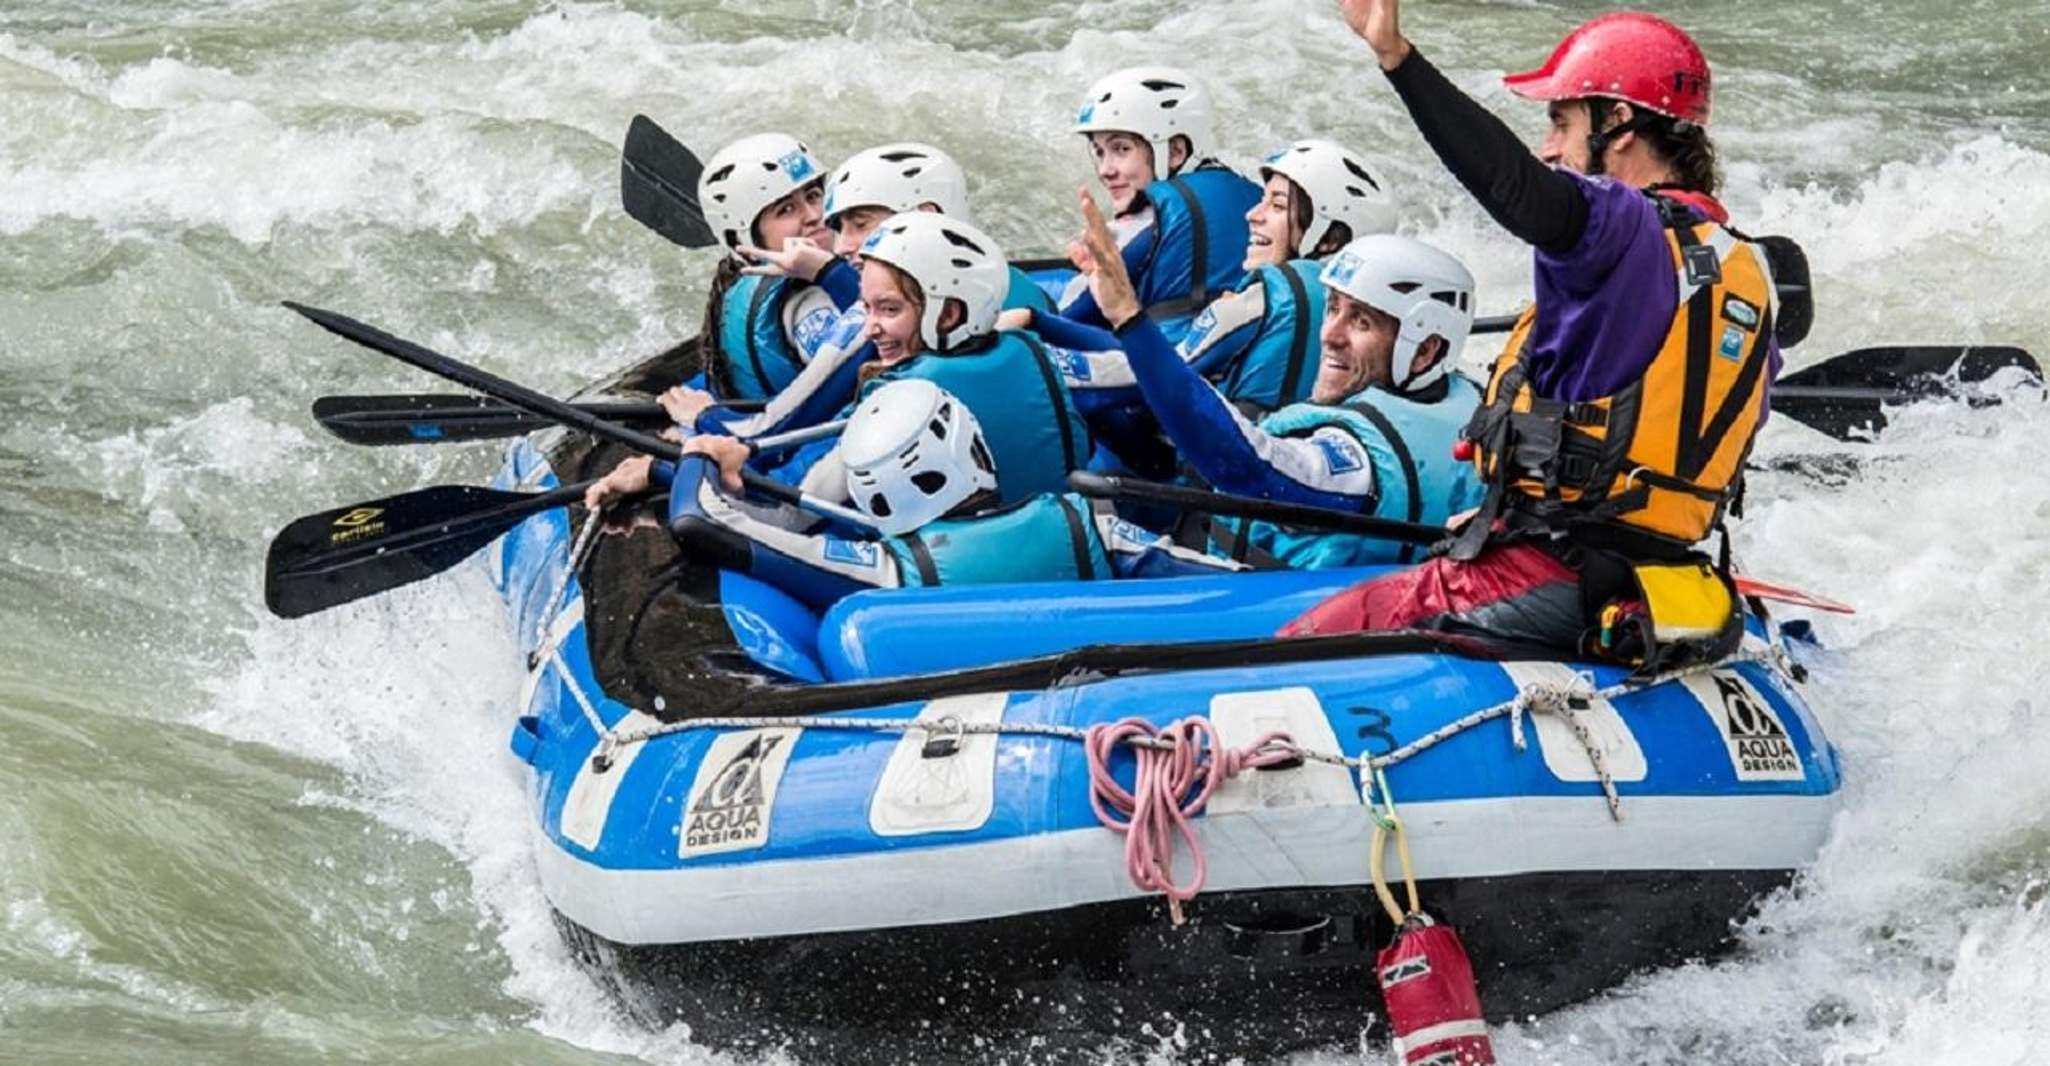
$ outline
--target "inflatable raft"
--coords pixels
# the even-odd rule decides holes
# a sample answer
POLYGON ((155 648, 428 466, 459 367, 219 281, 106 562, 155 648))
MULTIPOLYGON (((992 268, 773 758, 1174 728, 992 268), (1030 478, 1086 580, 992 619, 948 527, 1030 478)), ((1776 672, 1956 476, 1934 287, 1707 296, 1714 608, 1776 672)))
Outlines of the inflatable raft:
MULTIPOLYGON (((1259 573, 1136 581, 863 592, 818 615, 763 582, 681 561, 663 529, 595 539, 573 572, 570 515, 555 510, 526 521, 488 553, 530 667, 510 747, 529 767, 540 881, 572 944, 648 1020, 687 1020, 696 1038, 724 1046, 832 1044, 834 1058, 859 1058, 906 1034, 936 1054, 1016 1037, 1043 1049, 1172 1036, 1248 1057, 1357 1038, 1372 1020, 1370 959, 1391 928, 1369 888, 1370 811, 1363 799, 1363 760, 1379 760, 1407 831, 1425 908, 1463 934, 1492 1016, 1540 1013, 1597 993, 1637 970, 1715 953, 1756 900, 1814 859, 1828 832, 1841 790, 1836 754, 1796 689, 1788 637, 1753 617, 1743 651, 1725 665, 1635 686, 1615 667, 1519 660, 1503 649, 1424 634, 1369 634, 1282 641, 1270 634, 1304 608, 1371 571, 1259 573), (1279 729, 1316 758, 1231 779, 1195 821, 1208 879, 1180 926, 1126 875, 1124 841, 1093 814, 1082 730, 1135 715, 1159 724, 1203 715, 1230 746, 1279 729)), ((503 487, 543 488, 608 467, 616 456, 547 434, 516 445, 499 477, 503 487)))

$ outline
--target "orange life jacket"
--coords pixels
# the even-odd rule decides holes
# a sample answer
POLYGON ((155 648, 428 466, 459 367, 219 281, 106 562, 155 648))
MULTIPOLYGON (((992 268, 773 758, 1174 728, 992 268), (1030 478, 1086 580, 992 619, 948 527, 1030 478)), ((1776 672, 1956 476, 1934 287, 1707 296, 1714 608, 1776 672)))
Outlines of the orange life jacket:
MULTIPOLYGON (((1561 529, 1583 523, 1618 525, 1679 548, 1704 540, 1719 523, 1734 496, 1763 411, 1775 307, 1772 277, 1763 249, 1714 222, 1695 222, 1680 206, 1659 199, 1679 291, 1678 308, 1666 337, 1642 376, 1608 396, 1570 403, 1538 397, 1530 386, 1524 356, 1536 310, 1526 310, 1493 368, 1481 405, 1467 429, 1479 475, 1491 489, 1482 520, 1507 513, 1515 523, 1561 529)), ((1454 547, 1454 556, 1470 558, 1482 544, 1477 535, 1454 547)))

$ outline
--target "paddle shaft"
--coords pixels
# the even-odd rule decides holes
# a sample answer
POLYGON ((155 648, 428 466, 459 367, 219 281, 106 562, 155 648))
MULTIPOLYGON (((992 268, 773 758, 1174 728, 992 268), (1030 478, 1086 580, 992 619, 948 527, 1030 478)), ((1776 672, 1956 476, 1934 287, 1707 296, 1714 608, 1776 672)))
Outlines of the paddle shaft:
POLYGON ((1067 477, 1070 488, 1088 497, 1121 499, 1213 514, 1243 517, 1361 534, 1402 543, 1428 545, 1442 539, 1447 531, 1441 527, 1303 505, 1216 492, 1126 477, 1077 470, 1067 477))
POLYGON ((343 315, 285 300, 284 305, 334 334, 447 379, 541 417, 660 458, 675 460, 681 456, 680 445, 604 420, 577 407, 387 333, 343 315))

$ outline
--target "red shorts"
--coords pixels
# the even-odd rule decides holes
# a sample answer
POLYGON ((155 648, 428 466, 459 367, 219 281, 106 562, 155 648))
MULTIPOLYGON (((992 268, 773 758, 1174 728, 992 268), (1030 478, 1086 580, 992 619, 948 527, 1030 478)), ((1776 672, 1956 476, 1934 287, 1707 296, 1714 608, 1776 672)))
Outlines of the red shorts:
POLYGON ((1469 562, 1437 557, 1407 569, 1376 576, 1333 595, 1282 628, 1278 634, 1285 637, 1368 631, 1422 629, 1468 634, 1577 650, 1586 625, 1578 573, 1537 545, 1524 542, 1492 545, 1469 562))

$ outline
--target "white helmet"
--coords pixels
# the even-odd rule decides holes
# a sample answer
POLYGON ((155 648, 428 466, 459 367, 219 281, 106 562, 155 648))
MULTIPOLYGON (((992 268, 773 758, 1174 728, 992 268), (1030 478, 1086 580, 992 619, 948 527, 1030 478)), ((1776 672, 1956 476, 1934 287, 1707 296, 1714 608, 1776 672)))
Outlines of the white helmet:
POLYGON ((753 226, 758 215, 775 201, 823 177, 823 166, 802 142, 785 133, 763 133, 739 139, 716 152, 700 174, 697 193, 703 213, 722 243, 735 255, 738 244, 754 242, 753 226))
POLYGON ((1000 247, 986 234, 963 220, 926 212, 911 211, 890 216, 868 236, 858 254, 890 264, 909 275, 923 291, 924 306, 920 324, 921 337, 927 348, 944 352, 965 341, 991 332, 1009 288, 1009 265, 1000 247), (959 299, 965 313, 961 323, 943 334, 939 325, 946 299, 959 299))
POLYGON ((995 466, 974 414, 956 397, 927 379, 903 378, 884 384, 858 405, 838 443, 851 498, 884 535, 905 534, 949 513, 978 493, 996 489, 995 466))
POLYGON ((1137 67, 1120 70, 1098 81, 1089 89, 1075 120, 1074 131, 1085 135, 1094 132, 1125 132, 1141 137, 1151 145, 1155 180, 1170 178, 1170 138, 1180 134, 1189 141, 1189 166, 1213 153, 1212 104, 1207 90, 1184 70, 1168 67, 1137 67))
POLYGON ((1400 331, 1391 356, 1391 391, 1411 391, 1431 384, 1447 373, 1459 356, 1473 321, 1474 278, 1454 256, 1412 238, 1378 233, 1358 238, 1339 251, 1322 269, 1319 280, 1328 287, 1400 320, 1400 331), (1443 337, 1446 352, 1429 368, 1413 375, 1411 368, 1420 345, 1432 335, 1443 337))
POLYGON ((1359 155, 1329 140, 1300 140, 1265 157, 1259 170, 1263 181, 1276 172, 1290 179, 1308 198, 1313 214, 1304 232, 1298 254, 1307 256, 1315 249, 1334 223, 1344 223, 1353 238, 1393 231, 1396 222, 1394 206, 1359 155))
POLYGON ((921 143, 897 143, 869 149, 847 159, 829 176, 825 188, 824 214, 827 225, 836 227, 836 216, 858 207, 881 207, 897 213, 916 210, 926 203, 934 203, 944 215, 968 221, 967 177, 960 165, 943 150, 921 143))

